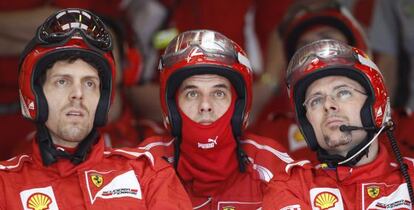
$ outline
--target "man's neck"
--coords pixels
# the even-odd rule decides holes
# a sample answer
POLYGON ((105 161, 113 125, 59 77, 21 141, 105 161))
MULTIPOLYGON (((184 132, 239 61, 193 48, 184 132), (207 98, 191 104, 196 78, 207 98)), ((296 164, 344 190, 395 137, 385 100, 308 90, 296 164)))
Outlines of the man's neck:
POLYGON ((362 157, 361 160, 354 166, 360 166, 373 162, 376 158, 378 154, 379 150, 378 139, 377 139, 368 147, 368 151, 367 154, 362 157))
POLYGON ((56 135, 52 132, 50 132, 50 135, 52 139, 53 144, 57 146, 60 146, 66 148, 76 148, 79 144, 80 143, 79 141, 75 141, 65 140, 56 135))

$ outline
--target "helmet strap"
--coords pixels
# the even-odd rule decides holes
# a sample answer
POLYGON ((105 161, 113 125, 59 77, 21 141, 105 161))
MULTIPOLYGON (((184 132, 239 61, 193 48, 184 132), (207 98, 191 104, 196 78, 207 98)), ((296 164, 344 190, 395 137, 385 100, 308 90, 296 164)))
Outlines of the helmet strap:
POLYGON ((239 171, 242 172, 242 173, 246 171, 246 166, 249 162, 248 157, 241 147, 240 141, 240 137, 235 137, 236 143, 237 159, 238 161, 239 171))
POLYGON ((43 163, 46 166, 50 165, 56 162, 59 158, 68 159, 75 165, 79 164, 84 161, 92 146, 94 144, 97 142, 99 136, 97 131, 94 127, 88 135, 78 146, 74 154, 69 154, 68 152, 56 149, 49 132, 48 128, 43 124, 38 124, 37 129, 37 139, 43 163))

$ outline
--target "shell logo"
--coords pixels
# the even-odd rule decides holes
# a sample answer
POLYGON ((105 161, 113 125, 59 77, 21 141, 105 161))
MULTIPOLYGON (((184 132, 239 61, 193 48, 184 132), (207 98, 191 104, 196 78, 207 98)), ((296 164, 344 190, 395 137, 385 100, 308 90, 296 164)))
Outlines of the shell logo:
POLYGON ((315 198, 314 205, 322 210, 328 209, 335 206, 335 205, 338 201, 338 197, 333 194, 329 192, 321 192, 323 193, 319 193, 315 198))
POLYGON ((28 200, 27 205, 28 208, 34 210, 48 210, 51 203, 52 202, 50 197, 48 195, 41 193, 36 193, 32 195, 31 195, 28 200))
POLYGON ((304 138, 302 134, 299 129, 296 129, 295 134, 294 132, 293 138, 294 138, 296 142, 300 142, 304 141, 304 138))

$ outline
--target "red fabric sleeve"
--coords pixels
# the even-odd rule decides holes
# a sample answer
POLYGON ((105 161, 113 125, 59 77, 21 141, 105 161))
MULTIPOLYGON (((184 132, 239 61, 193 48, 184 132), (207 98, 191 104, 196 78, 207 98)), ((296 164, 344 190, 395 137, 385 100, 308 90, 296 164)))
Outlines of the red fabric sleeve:
MULTIPOLYGON (((285 181, 283 180, 275 179, 270 182, 265 190, 264 194, 263 203, 263 210, 284 209, 288 210, 305 209, 312 209, 309 204, 303 201, 310 199, 303 196, 305 195, 304 191, 307 190, 303 185, 304 181, 303 179, 304 175, 299 173, 297 170, 294 170, 289 180, 285 181)), ((306 169, 298 168, 300 170, 304 170, 306 169)))
POLYGON ((156 209, 171 210, 192 209, 192 205, 190 200, 179 179, 176 175, 175 170, 167 163, 161 159, 157 159, 155 164, 164 165, 166 166, 163 169, 159 170, 146 182, 146 186, 144 189, 144 194, 146 197, 147 205, 148 209, 156 209))
POLYGON ((3 210, 7 208, 5 208, 5 204, 6 200, 5 199, 6 197, 4 193, 4 184, 2 179, 0 176, 0 210, 3 210))

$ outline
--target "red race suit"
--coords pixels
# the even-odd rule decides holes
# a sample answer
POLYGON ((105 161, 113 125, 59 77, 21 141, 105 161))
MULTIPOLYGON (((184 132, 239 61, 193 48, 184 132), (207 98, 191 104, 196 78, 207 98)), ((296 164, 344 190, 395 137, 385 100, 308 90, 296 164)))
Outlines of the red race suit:
MULTIPOLYGON (((339 166, 335 169, 324 168, 319 165, 312 167, 308 164, 301 167, 292 167, 289 171, 287 177, 279 176, 271 181, 264 197, 263 204, 263 210, 274 209, 294 210, 305 209, 328 209, 332 210, 341 209, 353 209, 357 210, 380 209, 412 209, 407 186, 397 163, 381 142, 379 152, 376 159, 372 162, 361 166, 355 167, 339 166)), ((414 176, 414 159, 410 158, 404 158, 404 162, 408 165, 408 172, 412 180, 414 176)))
POLYGON ((21 155, 7 161, 0 162, 0 209, 75 209, 177 209, 191 209, 190 201, 172 167, 163 160, 154 158, 150 153, 133 149, 116 149, 105 151, 102 137, 99 142, 93 146, 85 161, 76 166, 66 159, 61 159, 49 166, 43 165, 39 149, 35 140, 33 144, 33 155, 21 155))
MULTIPOLYGON (((224 181, 219 186, 213 195, 209 196, 201 196, 193 190, 192 183, 183 183, 192 201, 194 209, 229 209, 246 210, 257 209, 262 206, 263 192, 267 182, 273 178, 286 173, 285 170, 293 165, 306 163, 310 161, 295 162, 275 140, 251 134, 247 134, 240 139, 241 148, 247 156, 248 160, 246 172, 235 171, 224 181)), ((174 162, 174 143, 175 139, 172 137, 151 137, 140 144, 139 149, 148 151, 155 156, 160 156, 172 163, 174 162)))

